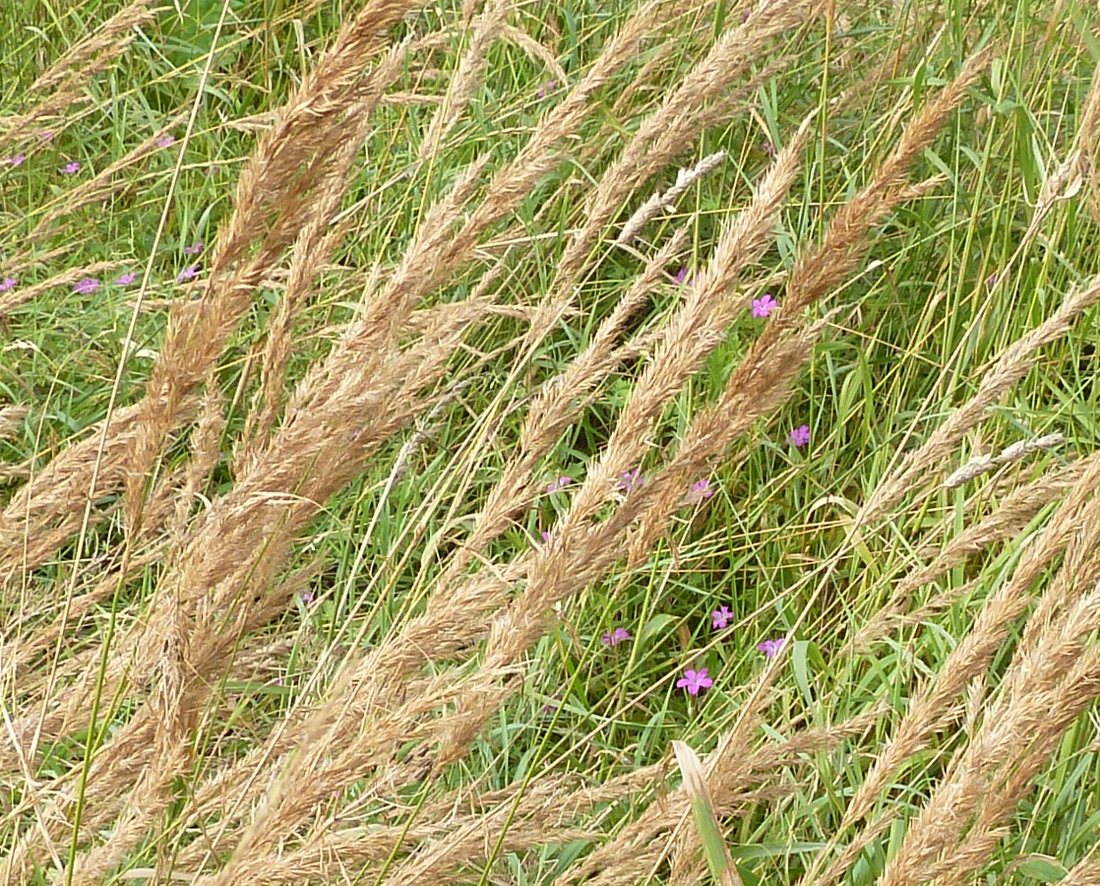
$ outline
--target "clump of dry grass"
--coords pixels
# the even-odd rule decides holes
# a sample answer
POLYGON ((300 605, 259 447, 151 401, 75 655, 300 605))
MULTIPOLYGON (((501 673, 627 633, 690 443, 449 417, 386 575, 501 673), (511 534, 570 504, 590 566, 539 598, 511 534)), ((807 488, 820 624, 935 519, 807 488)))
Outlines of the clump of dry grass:
MULTIPOLYGON (((477 741, 523 687, 527 656, 589 586, 644 563, 666 535, 692 481, 745 451, 752 426, 777 411, 844 307, 834 302, 865 260, 876 230, 900 204, 940 188, 941 178, 911 184, 912 168, 982 76, 993 50, 980 50, 903 125, 894 147, 829 215, 818 242, 797 243, 778 312, 763 324, 710 402, 692 411, 672 441, 663 433, 669 412, 748 307, 808 159, 821 108, 791 129, 737 211, 721 222, 708 260, 649 327, 634 328, 686 249, 689 224, 642 238, 725 154, 689 166, 669 189, 652 185, 703 132, 747 104, 756 56, 816 25, 828 5, 810 0, 747 6, 634 126, 586 193, 547 285, 512 305, 508 282, 520 258, 510 249, 485 262, 485 241, 511 224, 519 205, 570 156, 614 82, 618 97, 644 95, 665 49, 638 66, 636 57, 659 38, 689 28, 696 47, 703 31, 677 3, 649 0, 624 21, 570 86, 559 67, 561 91, 512 160, 473 159, 421 213, 397 262, 364 275, 359 299, 318 357, 296 341, 331 262, 370 206, 344 203, 386 95, 439 34, 392 40, 388 32, 419 3, 372 0, 351 16, 254 146, 196 298, 174 305, 143 398, 116 410, 122 362, 106 419, 31 475, 0 512, 0 583, 25 597, 4 630, 0 767, 21 782, 20 803, 6 815, 5 878, 25 882, 44 861, 79 885, 103 882, 147 844, 159 847, 148 877, 222 886, 334 879, 338 870, 370 870, 380 882, 462 883, 497 856, 575 840, 596 844, 560 881, 628 885, 669 870, 669 883, 703 878, 699 833, 687 824, 692 796, 702 797, 715 824, 791 797, 816 770, 815 756, 857 745, 876 757, 804 882, 839 880, 893 816, 870 814, 897 775, 967 710, 965 733, 882 882, 946 881, 979 870, 1005 832, 1005 822, 1071 723, 1100 692, 1100 667, 1088 651, 1100 621, 1100 459, 1091 454, 1022 485, 893 584, 886 604, 848 638, 853 651, 956 603, 957 588, 906 612, 915 593, 975 554, 1017 535, 1045 507, 1058 503, 1005 582, 986 597, 968 634, 915 694, 883 750, 870 743, 890 716, 880 703, 832 723, 794 722, 784 742, 759 737, 792 643, 744 687, 740 709, 716 733, 716 748, 691 762, 691 785, 668 789, 664 764, 642 766, 594 787, 542 760, 523 778, 494 789, 462 775, 477 741), (448 539, 430 542, 422 611, 411 605, 369 649, 342 628, 310 664, 308 682, 274 718, 246 719, 244 750, 232 744, 239 713, 226 687, 235 680, 273 677, 294 641, 282 633, 285 611, 323 565, 295 549, 325 505, 392 449, 397 451, 378 511, 432 428, 495 368, 504 376, 455 460, 459 473, 475 474, 481 449, 502 449, 491 483, 473 506, 449 504, 448 539), (554 449, 630 363, 640 364, 601 444, 543 542, 520 548, 504 542, 535 502, 554 449), (627 257, 632 276, 578 352, 528 394, 517 385, 563 318, 580 311, 582 288, 607 249, 627 257), (227 350, 272 278, 281 293, 232 396, 219 375, 227 350), (75 541, 72 572, 38 609, 24 605, 37 570, 75 541), (87 755, 40 776, 45 747, 87 728, 87 755), (999 687, 984 699, 982 679, 1018 621, 1033 610, 999 687), (481 328, 506 317, 522 330, 490 354, 471 345, 481 328), (82 567, 93 527, 111 524, 120 546, 82 567), (646 483, 617 495, 616 480, 644 463, 646 483), (472 283, 463 299, 438 299, 438 291, 460 277, 472 283), (107 637, 88 642, 105 603, 111 612, 107 637), (609 835, 609 808, 636 803, 609 835), (506 419, 516 414, 516 444, 503 452, 506 419), (152 576, 145 594, 133 593, 139 576, 152 576)), ((1070 293, 1050 316, 1005 348, 979 380, 977 391, 870 493, 820 583, 865 531, 918 488, 918 501, 943 491, 926 482, 971 427, 1100 296, 1096 278, 1070 293)), ((474 99, 496 45, 507 40, 554 70, 553 55, 512 23, 508 3, 463 5, 464 51, 411 164, 430 168, 474 99)), ((104 69, 103 39, 148 20, 150 5, 132 3, 40 80, 48 109, 72 103, 74 84, 104 69)), ((1026 235, 1030 243, 1081 170, 1088 143, 1047 182, 1026 235)), ((69 210, 108 195, 116 176, 150 153, 147 140, 70 196, 69 210)), ((0 408, 0 439, 19 428, 26 410, 0 408)), ((783 48, 765 68, 770 78, 798 56, 783 48)), ((61 220, 61 208, 42 216, 35 237, 61 220)), ((18 305, 38 299, 45 285, 19 290, 18 305)), ((728 853, 722 855, 727 882, 740 881, 728 853)), ((809 620, 817 594, 802 606, 796 628, 809 620)))

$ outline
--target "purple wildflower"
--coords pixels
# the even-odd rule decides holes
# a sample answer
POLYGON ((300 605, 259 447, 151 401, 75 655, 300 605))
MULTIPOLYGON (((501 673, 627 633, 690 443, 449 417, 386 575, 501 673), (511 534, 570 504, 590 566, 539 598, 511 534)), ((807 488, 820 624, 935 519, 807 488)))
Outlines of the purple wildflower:
POLYGON ((606 646, 613 647, 626 640, 630 639, 631 634, 624 628, 618 627, 609 633, 605 632, 601 638, 601 642, 606 646))
POLYGON ((548 80, 545 84, 541 85, 538 90, 538 96, 540 99, 545 98, 547 94, 553 91, 556 87, 556 81, 552 80, 548 80))
POLYGON ((757 649, 768 658, 772 658, 781 651, 786 638, 781 637, 773 639, 767 639, 757 644, 757 649))
POLYGON ((686 266, 682 266, 673 277, 674 281, 678 284, 682 284, 687 280, 688 269, 686 266))
POLYGON ((788 441, 797 448, 800 448, 808 443, 810 439, 810 430, 808 426, 804 424, 791 431, 788 435, 788 441))
POLYGON ((566 475, 563 475, 547 484, 546 489, 546 493, 553 493, 567 485, 571 482, 572 478, 566 475))
POLYGON ((81 164, 77 161, 71 161, 59 169, 62 174, 69 175, 76 174, 81 169, 81 164))
POLYGON ((711 488, 709 479, 705 478, 695 481, 691 486, 687 496, 688 503, 695 504, 710 498, 714 495, 714 489, 711 488))
POLYGON ((549 543, 552 537, 550 531, 543 531, 539 534, 545 543, 549 543))
POLYGON ((711 613, 712 625, 712 629, 717 630, 724 629, 728 626, 729 622, 733 617, 733 612, 724 604, 719 608, 711 613))
POLYGON ((315 597, 314 592, 310 590, 305 590, 300 592, 298 596, 301 602, 308 605, 314 601, 315 597))
POLYGON ((53 130, 45 130, 37 134, 41 142, 48 142, 53 140, 55 134, 53 130))
POLYGON ((199 268, 199 264, 193 264, 183 268, 177 276, 177 282, 185 282, 191 280, 197 275, 199 268))
POLYGON ((14 288, 17 284, 17 279, 12 277, 6 277, 0 280, 0 292, 5 292, 14 288))
POLYGON ((685 675, 677 681, 676 687, 686 689, 689 694, 693 696, 697 696, 701 690, 710 688, 713 684, 713 680, 708 677, 708 669, 702 668, 697 671, 693 669, 686 669, 684 673, 685 675))
POLYGON ((174 144, 176 140, 174 136, 169 134, 157 139, 156 144, 161 148, 167 148, 174 144))
POLYGON ((90 294, 98 290, 100 282, 97 278, 85 277, 76 283, 73 288, 73 293, 90 294))
POLYGON ((758 318, 766 318, 775 310, 780 306, 778 304, 770 293, 766 293, 759 299, 754 299, 752 303, 752 316, 758 318))
POLYGON ((120 276, 114 281, 116 285, 123 286, 127 286, 133 283, 136 278, 136 274, 133 272, 126 272, 120 276))
POLYGON ((201 241, 195 241, 193 245, 184 247, 183 250, 184 254, 192 256, 200 254, 204 247, 204 243, 201 241))
POLYGON ((12 167, 16 167, 22 164, 26 158, 25 153, 18 153, 6 159, 6 163, 12 167))
POLYGON ((645 479, 641 473, 639 467, 632 470, 623 472, 618 483, 618 490, 624 493, 629 493, 635 491, 644 485, 645 479))

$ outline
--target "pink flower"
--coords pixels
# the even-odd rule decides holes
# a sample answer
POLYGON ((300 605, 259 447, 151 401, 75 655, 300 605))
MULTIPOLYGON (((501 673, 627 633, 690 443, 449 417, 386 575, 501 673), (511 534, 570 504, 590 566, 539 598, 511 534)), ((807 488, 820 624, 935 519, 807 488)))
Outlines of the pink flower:
POLYGON ((542 531, 540 534, 542 539, 545 543, 549 543, 552 537, 550 531, 542 531))
POLYGON ((97 278, 85 277, 75 284, 73 288, 73 293, 90 294, 98 290, 100 282, 97 278))
POLYGON ((26 158, 25 153, 18 153, 6 159, 6 163, 13 167, 16 167, 22 164, 26 158))
POLYGON ((204 247, 204 243, 201 241, 196 241, 193 245, 184 247, 183 250, 184 254, 192 256, 200 254, 204 247))
POLYGON ((17 284, 17 279, 12 277, 6 277, 0 280, 0 292, 5 292, 14 288, 17 284))
POLYGON ((183 268, 177 276, 177 282, 185 282, 190 280, 197 276, 199 268, 199 264, 193 264, 183 268))
POLYGON ((673 277, 674 281, 678 284, 683 284, 687 280, 688 270, 687 266, 682 266, 673 277))
POLYGON ((71 161, 59 169, 62 174, 69 175, 76 174, 81 169, 81 164, 77 161, 71 161))
POLYGON ((629 493, 635 491, 643 486, 645 481, 644 477, 640 472, 640 468, 636 468, 631 471, 626 471, 622 474, 618 483, 618 490, 624 493, 629 493))
POLYGON ((174 144, 176 140, 174 136, 169 134, 158 138, 156 144, 162 148, 167 148, 174 144))
POLYGON ((766 293, 759 299, 754 299, 752 303, 752 316, 758 318, 766 318, 775 310, 780 306, 778 304, 770 293, 766 293))
POLYGON ((719 608, 711 613, 712 623, 712 629, 717 630, 726 628, 733 616, 733 612, 724 604, 719 608))
POLYGON ((767 639, 757 644, 757 649, 769 659, 773 657, 780 652, 786 639, 781 637, 774 639, 767 639))
POLYGON ((557 491, 567 485, 571 482, 571 476, 563 475, 552 481, 546 486, 546 493, 551 494, 557 491))
POLYGON ((299 593, 298 596, 302 603, 307 605, 313 602, 315 598, 314 592, 310 590, 304 590, 299 593))
POLYGON ((713 684, 713 680, 708 677, 708 669, 702 668, 697 671, 693 669, 686 669, 683 677, 677 681, 676 687, 686 689, 689 694, 693 696, 697 696, 701 690, 710 688, 713 684))
POLYGON ((710 486, 709 479, 703 478, 693 483, 687 495, 687 501, 691 504, 695 504, 710 498, 714 495, 714 491, 710 486))
POLYGON ((116 285, 125 286, 132 284, 136 278, 136 274, 133 272, 126 272, 120 276, 114 281, 116 285))
POLYGON ((544 85, 540 85, 538 92, 538 98, 545 98, 548 93, 553 91, 556 87, 556 81, 552 80, 548 80, 544 85))
POLYGON ((607 646, 611 647, 615 646, 624 641, 630 639, 630 634, 625 628, 617 627, 612 632, 603 634, 600 642, 607 646))
POLYGON ((39 139, 43 142, 47 142, 51 141, 54 137, 55 133, 51 130, 45 130, 37 134, 39 139))
POLYGON ((791 431, 788 435, 788 441, 797 448, 800 448, 808 443, 810 439, 810 430, 808 426, 804 424, 791 431))

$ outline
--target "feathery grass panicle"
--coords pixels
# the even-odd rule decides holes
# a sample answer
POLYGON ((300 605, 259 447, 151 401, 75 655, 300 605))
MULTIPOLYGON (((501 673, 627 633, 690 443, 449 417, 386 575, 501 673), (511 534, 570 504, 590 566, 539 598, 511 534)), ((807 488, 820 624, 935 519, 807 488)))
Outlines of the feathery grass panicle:
POLYGON ((347 27, 315 79, 306 83, 258 147, 251 164, 242 171, 234 216, 219 235, 206 287, 195 311, 174 311, 144 398, 139 405, 141 429, 128 462, 127 513, 130 526, 137 526, 142 500, 141 489, 145 478, 169 431, 178 424, 178 406, 212 365, 251 302, 266 267, 316 214, 333 209, 333 204, 347 184, 347 169, 381 94, 398 75, 408 46, 400 44, 388 52, 359 89, 358 53, 374 45, 373 29, 396 11, 387 7, 378 17, 362 14, 347 27), (265 230, 262 251, 234 268, 249 238, 257 237, 270 193, 279 187, 298 189, 281 208, 274 228, 265 230), (323 163, 315 161, 309 170, 313 187, 307 195, 303 180, 297 178, 298 165, 310 158, 309 150, 326 148, 320 134, 332 140, 333 148, 323 163), (308 120, 312 138, 279 143, 278 138, 295 138, 308 120), (316 118, 327 117, 328 127, 316 118))
POLYGON ((29 140, 32 134, 40 135, 46 131, 55 134, 54 130, 44 130, 45 125, 53 126, 75 107, 92 102, 93 94, 88 87, 92 78, 110 68, 113 62, 123 55, 138 35, 138 29, 155 18, 154 0, 131 0, 94 32, 73 45, 36 78, 26 93, 37 100, 30 109, 12 117, 0 117, 0 152, 17 139, 29 140))
POLYGON ((1037 350, 1062 336, 1071 329, 1076 319, 1100 298, 1100 277, 1096 277, 1067 295, 1054 313, 1039 325, 1004 349, 993 364, 983 373, 975 394, 934 431, 918 449, 908 454, 899 468, 880 484, 862 507, 860 521, 869 521, 880 515, 913 488, 917 477, 928 476, 933 465, 942 464, 944 458, 968 430, 981 420, 987 409, 1035 365, 1037 350))
POLYGON ((1082 509, 1094 493, 1100 478, 1100 456, 1093 455, 1082 464, 1079 477, 1042 532, 1022 553, 1011 579, 1005 582, 986 600, 970 632, 948 657, 933 681, 926 681, 915 694, 890 743, 878 757, 846 810, 840 831, 867 815, 875 799, 895 775, 898 766, 915 755, 948 722, 954 708, 954 702, 973 678, 985 672, 992 656, 1002 644, 1013 622, 1025 612, 1031 602, 1028 591, 1050 562, 1065 546, 1082 509))
POLYGON ((132 0, 93 32, 60 55, 47 69, 37 76, 29 91, 33 94, 43 94, 65 88, 62 84, 67 81, 69 90, 75 85, 74 81, 84 81, 97 72, 102 71, 111 60, 123 54, 135 37, 134 30, 153 20, 156 11, 151 0, 132 0))
MULTIPOLYGON (((602 176, 594 194, 586 201, 584 223, 571 237, 557 265, 549 297, 540 307, 540 316, 533 321, 524 343, 524 353, 530 351, 562 317, 571 299, 572 290, 599 235, 623 202, 683 150, 705 123, 700 117, 707 100, 718 96, 742 75, 755 57, 771 39, 813 18, 822 4, 808 0, 787 4, 769 4, 738 27, 727 30, 706 55, 666 97, 659 108, 644 119, 621 153, 602 176)), ((713 118, 708 115, 706 123, 714 123, 713 118)))
POLYGON ((1095 586, 1100 574, 1100 510, 1095 498, 1080 514, 1085 556, 1079 565, 1068 556, 1058 577, 1070 572, 1064 581, 1072 587, 1075 601, 1062 619, 1040 629, 1043 640, 1019 651, 977 732, 952 760, 945 777, 910 827, 899 851, 884 871, 884 884, 919 883, 948 874, 965 876, 978 867, 1004 833, 997 830, 1079 712, 1100 693, 1100 661, 1085 652, 1091 635, 1100 627, 1100 593, 1095 586))
POLYGON ((677 200, 698 181, 718 167, 726 158, 726 152, 722 150, 705 157, 692 167, 679 169, 675 183, 662 193, 654 194, 639 207, 622 228, 615 242, 621 244, 630 244, 635 240, 642 227, 661 211, 671 212, 675 210, 677 200))
POLYGON ((119 268, 124 263, 117 261, 99 261, 84 266, 60 273, 35 284, 17 289, 0 297, 0 320, 21 306, 33 301, 51 290, 58 288, 72 289, 73 285, 85 278, 108 273, 119 268))
MULTIPOLYGON (((929 562, 912 569, 895 584, 890 599, 873 614, 852 639, 854 649, 864 652, 895 625, 914 593, 923 586, 931 584, 950 570, 964 564, 969 557, 986 549, 994 543, 1016 537, 1041 509, 1063 494, 1077 482, 1088 461, 1077 461, 1065 466, 1055 466, 1032 481, 1013 490, 999 503, 991 514, 968 526, 945 545, 929 562)), ((944 592, 933 597, 905 619, 906 623, 919 623, 951 605, 958 594, 944 592)))
POLYGON ((1072 868, 1065 877, 1058 882, 1063 886, 1087 886, 1100 878, 1100 862, 1090 859, 1084 859, 1072 868))
POLYGON ((0 408, 0 440, 14 436, 22 426, 30 411, 28 407, 19 405, 7 405, 0 408))
POLYGON ((444 137, 457 121, 469 104, 476 89, 480 86, 488 61, 488 51, 493 42, 501 37, 507 26, 506 20, 510 5, 506 0, 488 0, 484 8, 469 27, 469 42, 461 57, 443 102, 432 119, 420 145, 419 162, 426 162, 439 152, 444 137))
POLYGON ((162 150, 159 144, 164 137, 187 119, 187 113, 180 113, 170 119, 155 132, 118 158, 108 164, 91 178, 81 182, 75 187, 65 192, 63 199, 59 199, 52 208, 47 208, 26 238, 27 243, 38 243, 57 235, 57 221, 97 202, 106 202, 108 198, 126 187, 130 180, 120 174, 129 170, 141 161, 154 156, 162 150))

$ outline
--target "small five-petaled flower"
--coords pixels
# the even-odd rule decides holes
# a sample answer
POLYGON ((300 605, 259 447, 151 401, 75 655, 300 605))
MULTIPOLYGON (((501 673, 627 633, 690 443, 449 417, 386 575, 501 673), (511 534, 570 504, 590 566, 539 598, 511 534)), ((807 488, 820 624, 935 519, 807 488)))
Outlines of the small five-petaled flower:
POLYGON ((694 278, 689 281, 688 274, 688 269, 686 266, 682 266, 672 279, 678 284, 683 284, 686 282, 690 285, 694 278))
POLYGON ((724 604, 719 608, 711 613, 712 623, 712 629, 717 630, 726 628, 733 616, 733 612, 724 604))
POLYGON ((770 293, 765 293, 761 298, 752 300, 752 316, 758 318, 766 318, 775 310, 779 307, 778 303, 770 293))
POLYGON ((630 633, 624 628, 620 627, 616 627, 613 631, 604 633, 601 638, 601 642, 606 646, 613 647, 626 640, 630 639, 630 633))
POLYGON ((786 639, 781 637, 774 639, 767 639, 757 644, 757 649, 768 658, 772 658, 781 651, 786 639))
POLYGON ((204 245, 202 241, 196 241, 193 245, 184 247, 183 250, 184 254, 191 256, 197 255, 202 252, 204 245))
POLYGON ((808 426, 804 424, 790 431, 788 438, 789 442, 797 448, 800 448, 808 443, 810 439, 810 430, 808 426))
POLYGON ((691 486, 687 496, 687 501, 692 504, 695 504, 710 498, 714 495, 714 490, 710 486, 709 479, 704 478, 694 482, 691 486))
POLYGON ((127 286, 134 282, 136 275, 134 272, 126 272, 120 276, 115 280, 115 284, 121 286, 127 286))
POLYGON ((563 475, 558 477, 546 485, 546 492, 551 494, 559 490, 571 482, 571 476, 563 475))
POLYGON ((193 264, 182 269, 177 276, 178 282, 184 282, 192 279, 198 274, 199 265, 193 264))
POLYGON ((73 292, 83 294, 90 294, 99 289, 100 282, 97 278, 85 277, 75 284, 73 288, 73 292))
POLYGON ((639 467, 632 470, 623 472, 618 483, 618 490, 624 493, 629 493, 638 489, 644 484, 645 478, 641 473, 639 467))
POLYGON ((5 292, 14 288, 18 284, 16 278, 10 277, 6 277, 0 280, 0 292, 5 292))
POLYGON ((63 166, 60 171, 64 174, 69 175, 76 174, 81 169, 81 164, 77 161, 71 161, 63 166))
POLYGON ((697 696, 701 690, 710 688, 713 684, 713 680, 708 677, 708 669, 704 668, 696 670, 690 668, 685 670, 684 676, 677 681, 676 687, 685 689, 691 696, 697 696))

